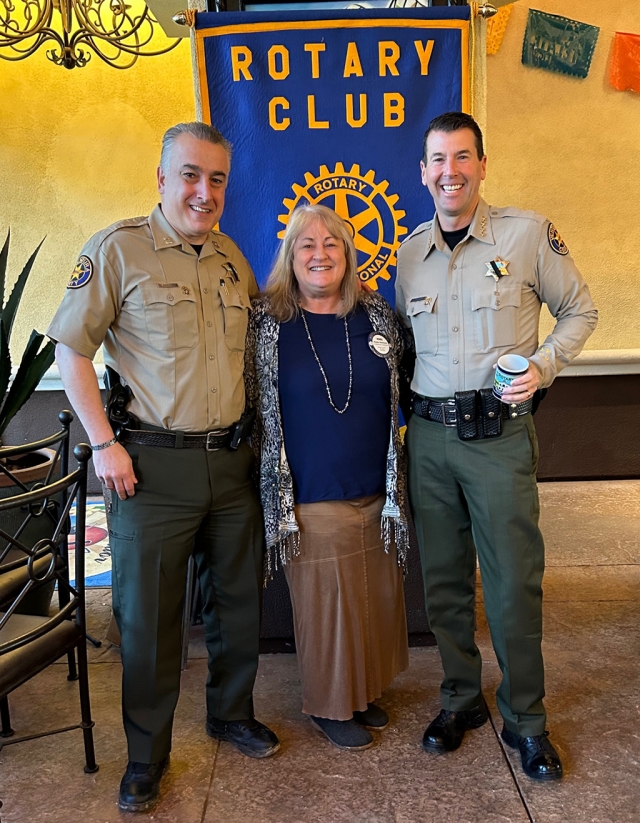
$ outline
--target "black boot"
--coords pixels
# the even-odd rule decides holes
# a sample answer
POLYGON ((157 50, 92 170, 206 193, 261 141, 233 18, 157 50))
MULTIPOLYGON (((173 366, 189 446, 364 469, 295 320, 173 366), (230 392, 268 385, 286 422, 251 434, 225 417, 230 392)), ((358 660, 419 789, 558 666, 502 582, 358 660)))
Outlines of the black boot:
POLYGON ((423 737, 423 748, 427 751, 440 753, 452 751, 459 748, 467 730, 478 728, 488 721, 487 707, 483 704, 473 709, 454 712, 443 709, 427 728, 423 737))
POLYGON ((129 761, 124 775, 121 781, 118 804, 121 810, 135 812, 141 812, 146 811, 153 807, 159 798, 159 787, 162 776, 169 764, 169 755, 159 762, 151 764, 129 761))
POLYGON ((505 743, 512 748, 517 748, 520 752, 523 769, 526 775, 533 779, 544 781, 560 780, 564 774, 560 758, 556 750, 548 739, 549 732, 545 731, 542 735, 523 737, 510 731, 504 727, 502 731, 501 736, 505 743))
POLYGON ((229 742, 245 755, 255 758, 266 758, 276 753, 280 747, 277 736, 267 727, 254 718, 243 720, 223 721, 208 715, 206 727, 207 733, 211 737, 229 742))

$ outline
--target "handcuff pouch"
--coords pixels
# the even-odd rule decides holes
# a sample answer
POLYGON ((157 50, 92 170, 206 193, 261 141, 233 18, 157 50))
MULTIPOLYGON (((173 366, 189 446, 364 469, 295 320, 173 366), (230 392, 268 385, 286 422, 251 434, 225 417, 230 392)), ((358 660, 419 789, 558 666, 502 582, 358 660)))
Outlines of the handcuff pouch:
POLYGON ((476 391, 470 390, 471 391, 457 392, 454 395, 456 410, 456 421, 458 437, 464 441, 477 439, 478 435, 478 421, 476 397, 476 391))
POLYGON ((478 398, 480 409, 479 415, 482 432, 479 437, 487 438, 500 436, 502 428, 502 406, 501 401, 494 396, 491 388, 478 390, 478 398))

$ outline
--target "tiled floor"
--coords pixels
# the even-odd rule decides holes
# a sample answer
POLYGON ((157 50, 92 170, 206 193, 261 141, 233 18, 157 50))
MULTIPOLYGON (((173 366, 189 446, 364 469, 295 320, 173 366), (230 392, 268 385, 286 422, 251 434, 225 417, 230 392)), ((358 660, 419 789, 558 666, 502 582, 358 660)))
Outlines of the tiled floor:
MULTIPOLYGON (((460 750, 445 756, 426 755, 419 744, 425 724, 438 710, 439 660, 437 648, 411 649, 411 668, 399 677, 381 701, 391 716, 391 726, 377 737, 377 746, 358 754, 334 750, 299 713, 299 679, 294 655, 262 656, 256 690, 257 715, 277 731, 284 745, 278 755, 266 761, 248 760, 229 746, 206 738, 203 687, 206 665, 200 632, 194 628, 175 726, 171 768, 163 783, 163 800, 154 812, 138 819, 186 823, 529 823, 638 823, 640 816, 640 481, 542 485, 543 525, 548 551, 545 585, 545 650, 550 729, 566 766, 566 778, 558 784, 540 785, 525 778, 512 751, 504 752, 497 735, 501 727, 493 696, 499 676, 482 613, 478 635, 485 665, 485 689, 493 722, 467 735, 460 750)), ((92 699, 99 773, 85 776, 80 732, 73 732, 5 748, 0 754, 1 823, 105 823, 127 818, 116 809, 116 792, 126 759, 119 704, 120 665, 117 649, 90 649, 92 699)), ((24 733, 48 723, 74 722, 77 715, 76 687, 65 680, 63 667, 58 664, 15 693, 11 702, 15 728, 24 733)), ((91 591, 90 630, 103 636, 109 609, 109 590, 91 591)))

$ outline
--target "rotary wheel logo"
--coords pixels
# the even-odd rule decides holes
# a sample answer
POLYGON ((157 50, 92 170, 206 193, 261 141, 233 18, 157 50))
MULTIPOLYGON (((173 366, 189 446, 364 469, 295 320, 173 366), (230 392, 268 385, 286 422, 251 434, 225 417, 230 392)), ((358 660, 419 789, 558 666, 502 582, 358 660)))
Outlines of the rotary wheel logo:
MULTIPOLYGON (((300 202, 324 205, 334 209, 350 227, 358 254, 358 276, 373 289, 378 289, 378 277, 388 281, 391 277, 390 267, 396 266, 396 252, 400 245, 400 237, 408 232, 399 222, 407 213, 394 208, 400 198, 397 194, 387 195, 388 181, 375 182, 375 171, 370 169, 364 176, 360 174, 360 167, 355 163, 347 172, 339 161, 332 172, 326 165, 321 165, 317 178, 308 172, 304 174, 305 185, 295 183, 291 186, 295 196, 291 199, 285 198, 283 204, 288 212, 279 216, 280 222, 287 226, 291 215, 300 202)), ((279 232, 278 237, 283 238, 285 229, 279 232)))

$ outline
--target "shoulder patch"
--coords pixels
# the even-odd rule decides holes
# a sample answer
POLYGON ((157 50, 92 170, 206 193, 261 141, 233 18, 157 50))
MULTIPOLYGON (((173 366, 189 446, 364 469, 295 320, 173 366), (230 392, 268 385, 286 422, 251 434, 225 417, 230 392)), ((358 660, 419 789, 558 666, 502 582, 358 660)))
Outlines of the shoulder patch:
POLYGON ((77 289, 87 284, 91 279, 93 272, 93 264, 90 258, 85 255, 79 256, 79 258, 73 271, 69 282, 67 286, 68 289, 77 289))
POLYGON ((548 230, 548 240, 551 247, 557 254, 566 255, 569 253, 569 249, 558 232, 553 223, 549 223, 548 230))

